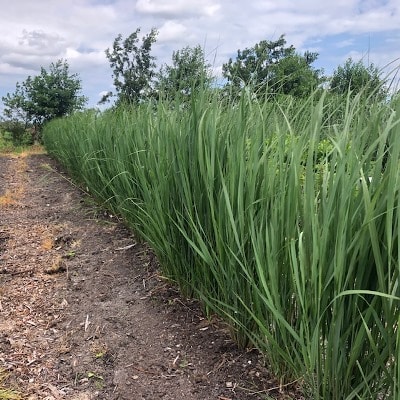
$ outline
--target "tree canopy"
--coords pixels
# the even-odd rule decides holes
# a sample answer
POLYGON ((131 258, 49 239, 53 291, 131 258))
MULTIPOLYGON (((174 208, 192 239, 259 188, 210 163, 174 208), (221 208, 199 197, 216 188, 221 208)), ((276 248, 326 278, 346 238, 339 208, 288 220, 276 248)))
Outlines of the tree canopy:
POLYGON ((306 52, 302 55, 296 53, 294 46, 286 46, 286 39, 282 34, 277 41, 272 41, 263 40, 251 47, 244 50, 238 50, 235 61, 231 58, 227 63, 223 64, 223 76, 228 80, 227 87, 236 92, 245 86, 251 85, 254 89, 256 93, 263 95, 267 93, 272 94, 282 93, 297 96, 303 96, 309 93, 318 86, 321 81, 321 71, 314 69, 311 65, 318 57, 317 53, 306 52))
POLYGON ((81 88, 81 81, 77 74, 70 74, 68 62, 64 60, 60 60, 50 65, 48 71, 42 67, 40 74, 34 77, 29 76, 25 81, 21 83, 17 82, 15 92, 11 94, 9 93, 2 99, 5 106, 4 114, 9 120, 18 121, 39 126, 51 119, 71 114, 75 111, 83 108, 87 101, 86 97, 79 95, 81 88))
MULTIPOLYGON (((142 29, 138 28, 124 40, 121 34, 115 38, 112 48, 108 48, 105 52, 112 69, 117 101, 117 105, 121 103, 137 103, 157 97, 162 93, 168 97, 187 96, 201 88, 211 89, 214 78, 211 73, 210 65, 206 62, 203 50, 199 45, 193 47, 187 46, 172 53, 172 63, 163 65, 157 72, 155 58, 152 54, 152 46, 156 42, 158 33, 155 28, 143 36, 139 36, 142 29)), ((238 55, 222 65, 223 76, 226 81, 222 92, 238 95, 245 86, 251 87, 253 93, 259 97, 281 95, 289 95, 299 98, 306 97, 328 80, 323 75, 323 71, 312 66, 318 58, 318 53, 307 51, 299 54, 293 45, 287 45, 285 36, 281 35, 277 40, 262 40, 251 47, 236 51, 238 55)), ((332 93, 343 94, 350 90, 353 95, 361 90, 368 95, 373 94, 382 100, 387 95, 388 91, 376 67, 372 64, 366 67, 362 63, 348 59, 344 65, 337 68, 329 82, 329 88, 332 93)), ((109 92, 103 98, 101 102, 106 102, 113 93, 109 92)), ((25 89, 20 87, 15 94, 25 89)), ((18 95, 14 100, 18 102, 18 95)))
MULTIPOLYGON (((114 40, 112 49, 108 48, 105 52, 113 72, 114 85, 117 93, 117 103, 136 103, 144 99, 148 98, 152 88, 152 81, 155 75, 155 57, 151 55, 152 46, 156 41, 158 32, 154 27, 149 33, 142 37, 141 42, 139 36, 141 29, 137 27, 136 31, 131 34, 124 40, 120 33, 114 40)), ((107 100, 107 95, 103 100, 107 100)))
POLYGON ((353 96, 361 92, 366 96, 376 96, 376 98, 382 100, 388 95, 388 89, 385 85, 385 79, 381 79, 381 74, 378 68, 373 64, 365 66, 361 60, 357 62, 353 61, 352 58, 348 58, 344 64, 337 67, 332 76, 330 83, 330 89, 333 93, 340 94, 345 94, 349 93, 353 96))
POLYGON ((298 97, 303 97, 309 95, 321 82, 321 71, 311 67, 311 64, 318 58, 316 53, 305 52, 304 55, 293 54, 283 58, 272 68, 273 71, 270 85, 272 93, 278 93, 289 94, 298 97))
POLYGON ((202 88, 209 88, 212 81, 212 76, 210 70, 210 65, 206 63, 203 50, 199 45, 193 47, 187 46, 178 51, 174 51, 172 55, 172 65, 163 65, 157 75, 157 80, 156 87, 157 91, 161 91, 169 97, 173 97, 177 94, 186 96, 202 88))

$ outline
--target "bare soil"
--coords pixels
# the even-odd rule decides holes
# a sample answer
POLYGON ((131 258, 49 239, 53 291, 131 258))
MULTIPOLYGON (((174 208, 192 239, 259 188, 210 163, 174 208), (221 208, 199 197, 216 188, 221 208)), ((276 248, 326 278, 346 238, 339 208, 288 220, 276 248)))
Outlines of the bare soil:
POLYGON ((156 259, 147 245, 136 240, 132 233, 115 217, 98 207, 90 197, 72 183, 55 162, 44 153, 0 156, 0 369, 8 370, 7 387, 17 388, 23 399, 36 400, 146 399, 225 400, 233 399, 256 400, 272 398, 297 399, 294 386, 281 387, 264 366, 262 357, 254 350, 239 350, 231 340, 224 324, 216 319, 206 319, 195 301, 183 298, 172 284, 163 278, 156 259))

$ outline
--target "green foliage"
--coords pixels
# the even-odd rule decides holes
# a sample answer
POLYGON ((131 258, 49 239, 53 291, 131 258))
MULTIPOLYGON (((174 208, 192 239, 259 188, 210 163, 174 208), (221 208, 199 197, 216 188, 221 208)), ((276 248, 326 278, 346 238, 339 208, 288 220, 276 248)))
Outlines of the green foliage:
POLYGON ((366 97, 373 96, 380 100, 385 99, 388 94, 388 89, 385 85, 385 79, 381 78, 381 73, 377 67, 372 64, 365 66, 361 60, 356 62, 349 58, 343 65, 338 67, 334 72, 330 82, 330 90, 334 93, 342 95, 346 95, 349 91, 352 97, 360 93, 366 97))
POLYGON ((33 144, 34 138, 33 132, 34 128, 27 128, 24 123, 14 120, 8 120, 0 123, 0 135, 4 142, 8 142, 14 146, 24 146, 33 144))
MULTIPOLYGON (((139 38, 140 28, 139 28, 125 39, 123 39, 120 33, 114 40, 112 51, 108 48, 105 52, 108 60, 113 71, 114 84, 117 94, 117 103, 137 103, 144 99, 148 98, 151 92, 152 80, 155 75, 155 57, 151 55, 151 49, 156 40, 158 32, 154 27, 149 33, 143 37, 141 43, 139 38)), ((111 93, 102 100, 105 102, 111 93)))
POLYGON ((243 88, 244 85, 265 86, 269 83, 271 76, 271 67, 283 58, 292 55, 295 50, 293 46, 285 47, 286 41, 283 35, 276 41, 270 41, 262 40, 253 47, 237 51, 236 61, 229 59, 228 63, 223 65, 223 75, 229 82, 233 86, 237 88, 243 88))
POLYGON ((236 60, 229 59, 228 63, 223 65, 223 76, 229 81, 227 86, 235 95, 245 86, 250 86, 262 97, 268 94, 274 94, 279 93, 302 97, 310 94, 319 85, 321 71, 315 70, 310 66, 317 58, 318 54, 307 52, 302 55, 297 54, 293 46, 286 47, 286 41, 283 35, 277 40, 273 41, 262 40, 253 47, 242 50, 238 50, 236 60))
POLYGON ((302 100, 284 96, 277 102, 254 100, 252 94, 244 91, 237 104, 227 106, 216 98, 199 93, 191 99, 191 107, 181 110, 159 101, 157 108, 143 104, 102 114, 84 113, 47 124, 44 135, 46 146, 92 193, 125 218, 129 225, 152 245, 166 274, 179 283, 186 294, 193 294, 202 300, 206 311, 219 313, 230 323, 232 334, 241 345, 257 346, 264 353, 269 366, 286 382, 293 380, 304 382, 305 398, 337 400, 398 398, 400 377, 400 287, 399 283, 400 203, 400 101, 383 104, 359 96, 346 98, 339 114, 334 112, 337 104, 325 93, 302 100), (335 123, 325 116, 335 113, 335 123))
POLYGON ((203 51, 199 44, 192 48, 188 46, 180 50, 173 52, 172 59, 172 65, 164 65, 160 70, 157 77, 156 89, 165 95, 169 98, 174 98, 178 95, 186 98, 194 92, 201 90, 209 89, 212 82, 210 70, 210 65, 206 63, 203 51))
POLYGON ((27 124, 33 124, 39 126, 52 119, 72 114, 73 112, 82 108, 86 102, 86 98, 78 95, 81 89, 81 82, 77 74, 70 74, 67 61, 60 60, 51 64, 48 71, 42 67, 40 75, 33 77, 29 76, 22 84, 16 83, 16 91, 12 94, 8 93, 5 97, 2 98, 5 106, 4 115, 8 120, 21 122, 27 124))
POLYGON ((306 52, 304 56, 297 54, 290 55, 280 60, 273 68, 273 75, 270 84, 271 92, 291 95, 295 97, 303 98, 309 96, 318 86, 322 82, 320 77, 321 71, 313 69, 311 65, 317 58, 317 54, 306 52))
POLYGON ((2 100, 5 106, 4 113, 5 116, 8 120, 13 121, 21 122, 26 125, 29 121, 30 117, 28 108, 26 103, 28 98, 27 89, 25 86, 25 83, 20 84, 18 81, 16 84, 16 89, 13 94, 7 93, 6 97, 2 97, 2 100))

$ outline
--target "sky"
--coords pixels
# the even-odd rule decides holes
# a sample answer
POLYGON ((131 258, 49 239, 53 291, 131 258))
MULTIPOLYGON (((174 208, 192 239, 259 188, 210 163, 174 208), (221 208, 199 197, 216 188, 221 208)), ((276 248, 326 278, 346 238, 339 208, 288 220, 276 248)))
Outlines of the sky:
MULTIPOLYGON (((400 0, 336 0, 331 2, 320 0, 35 0, 2 1, 0 32, 0 98, 15 91, 16 83, 25 81, 28 76, 39 75, 41 67, 47 68, 51 63, 61 59, 67 60, 71 73, 77 73, 82 81, 82 93, 89 98, 88 107, 95 107, 104 92, 113 91, 112 71, 104 51, 111 46, 119 33, 125 38, 140 27, 143 34, 147 34, 154 27, 159 31, 152 53, 157 59, 158 66, 171 62, 172 52, 188 46, 201 45, 216 75, 221 76, 222 64, 235 57, 238 49, 250 48, 262 40, 275 40, 284 34, 288 45, 293 45, 300 54, 307 50, 319 53, 318 60, 313 64, 317 68, 323 68, 327 76, 350 57, 356 61, 363 60, 366 64, 372 63, 387 73, 400 65, 400 0)), ((4 105, 0 101, 0 112, 4 105)))

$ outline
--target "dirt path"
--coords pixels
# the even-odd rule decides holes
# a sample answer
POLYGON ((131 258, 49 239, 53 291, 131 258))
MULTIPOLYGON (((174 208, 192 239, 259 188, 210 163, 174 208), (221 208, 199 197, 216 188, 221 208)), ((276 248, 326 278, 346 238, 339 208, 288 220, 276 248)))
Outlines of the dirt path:
POLYGON ((146 245, 138 243, 129 231, 113 217, 98 208, 89 197, 72 185, 52 160, 43 154, 25 154, 18 156, 0 156, 0 368, 9 371, 8 385, 19 388, 23 399, 38 400, 140 399, 209 400, 245 399, 290 398, 273 388, 276 384, 262 367, 257 353, 238 351, 220 324, 204 319, 196 303, 183 298, 159 276, 156 260, 146 245))

